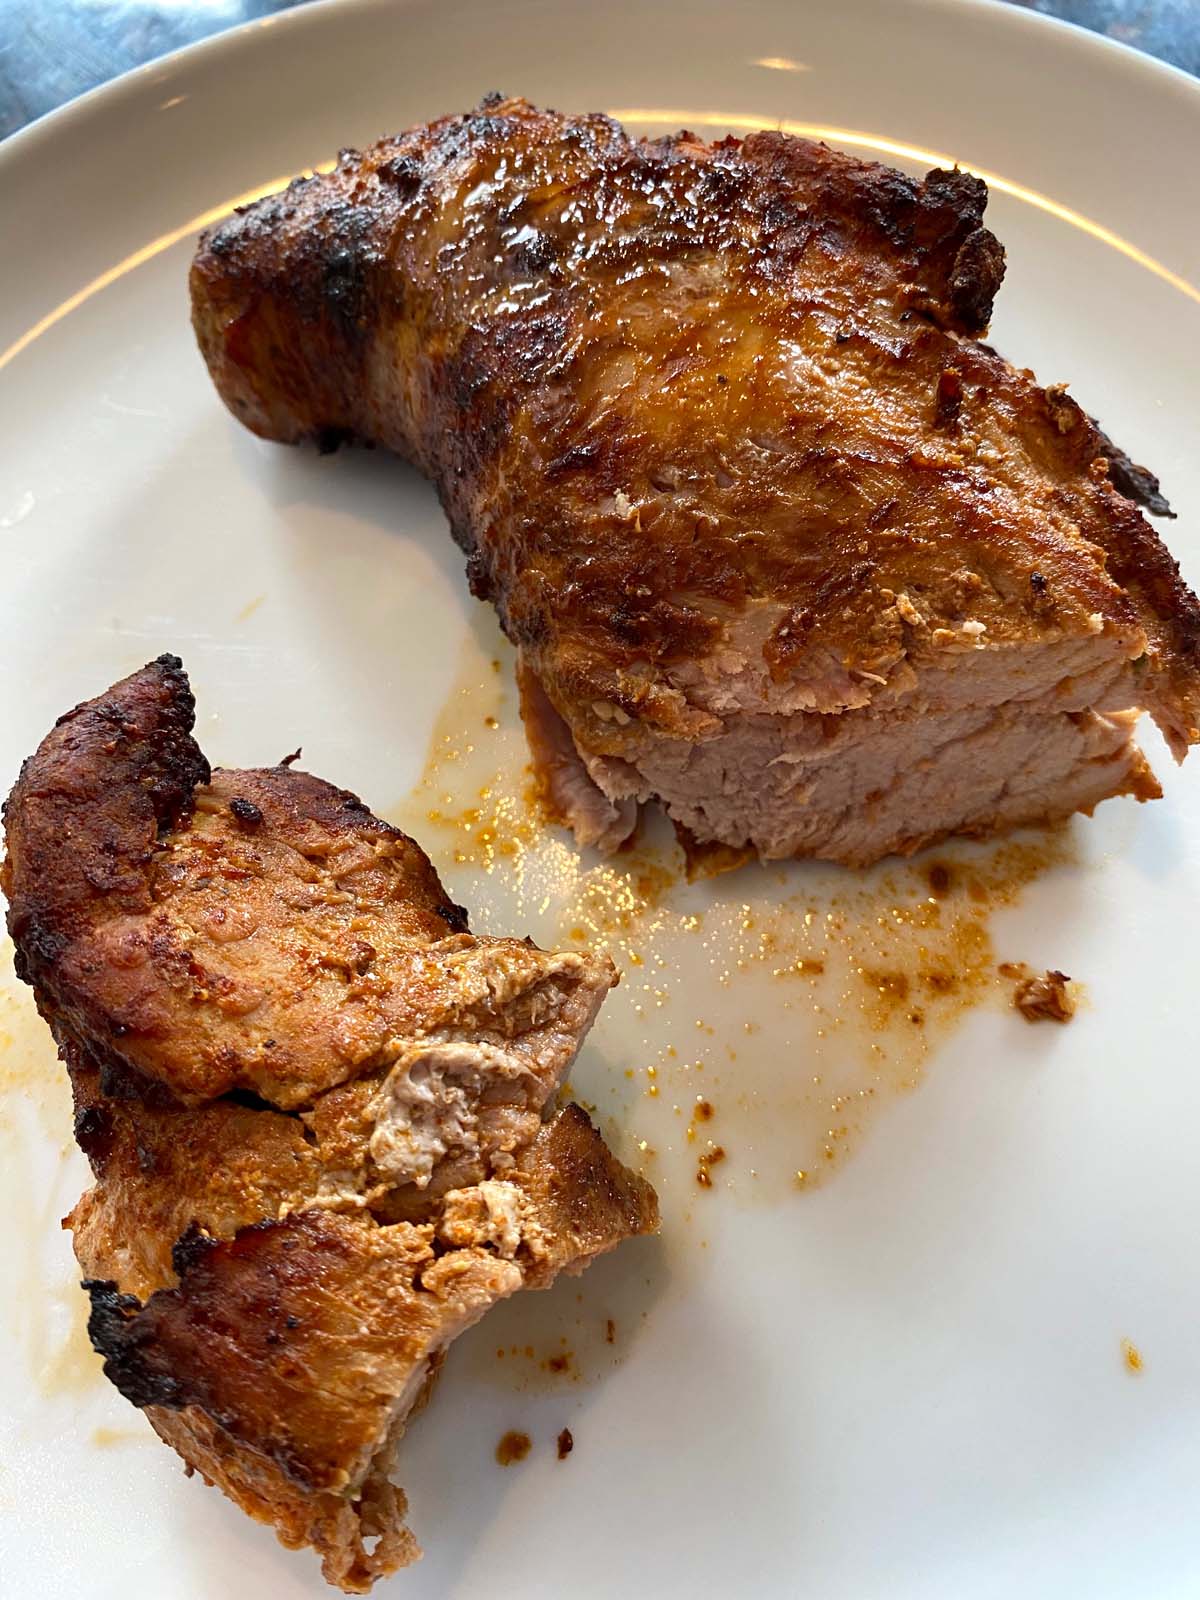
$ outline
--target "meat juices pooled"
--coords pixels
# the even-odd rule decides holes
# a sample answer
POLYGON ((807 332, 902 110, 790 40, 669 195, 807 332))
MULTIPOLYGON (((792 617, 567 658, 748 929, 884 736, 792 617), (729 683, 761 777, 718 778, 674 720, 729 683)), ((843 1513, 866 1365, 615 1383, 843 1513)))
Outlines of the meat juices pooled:
POLYGON ((329 1581, 352 1593, 420 1555, 389 1473, 408 1416, 424 1397, 451 1339, 519 1288, 540 1288, 658 1221, 653 1189, 617 1162, 578 1106, 557 1107, 556 1092, 616 973, 605 956, 544 952, 522 940, 473 937, 420 848, 346 792, 289 767, 213 773, 193 738, 194 704, 180 661, 167 655, 63 717, 24 766, 5 808, 7 856, 1 875, 19 975, 30 984, 71 1073, 76 1135, 97 1180, 68 1219, 93 1302, 89 1330, 109 1377, 188 1463, 291 1546, 313 1545, 329 1581))
POLYGON ((477 594, 492 599, 517 653, 530 744, 579 840, 612 849, 634 829, 638 804, 656 799, 694 841, 860 864, 958 832, 981 834, 1090 809, 1106 796, 1160 792, 1131 735, 1138 712, 1148 709, 1178 759, 1198 735, 1200 609, 1134 501, 1165 512, 1155 479, 1123 457, 1060 386, 1046 389, 981 342, 1003 273, 1003 249, 982 224, 986 185, 963 171, 933 171, 922 181, 777 132, 709 144, 691 135, 634 141, 605 116, 566 117, 493 96, 478 111, 415 128, 245 209, 204 236, 191 273, 193 317, 202 352, 225 403, 256 434, 286 442, 360 439, 397 450, 435 480, 477 594))

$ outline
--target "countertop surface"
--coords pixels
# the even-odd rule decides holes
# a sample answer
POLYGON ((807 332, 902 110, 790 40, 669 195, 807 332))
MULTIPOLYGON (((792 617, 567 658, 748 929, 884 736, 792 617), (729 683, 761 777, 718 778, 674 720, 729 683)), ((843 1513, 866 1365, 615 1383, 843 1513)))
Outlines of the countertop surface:
MULTIPOLYGON (((74 97, 140 64, 224 29, 292 7, 304 0, 102 0, 0 0, 0 139, 74 97)), ((1200 76, 1200 0, 1009 0, 1013 3, 1095 30, 1200 76)))

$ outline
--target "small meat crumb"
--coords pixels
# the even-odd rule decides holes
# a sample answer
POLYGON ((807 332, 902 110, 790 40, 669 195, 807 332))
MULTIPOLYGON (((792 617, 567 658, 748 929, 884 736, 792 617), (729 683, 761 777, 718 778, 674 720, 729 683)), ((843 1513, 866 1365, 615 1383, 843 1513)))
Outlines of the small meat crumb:
POLYGON ((503 1435, 496 1447, 495 1458, 502 1467, 524 1460, 529 1454, 531 1447, 531 1439, 526 1433, 510 1430, 503 1435))
POLYGON ((896 609, 903 621, 914 627, 921 625, 924 619, 913 604, 907 592, 901 592, 896 599, 896 609))
POLYGON ((1030 976, 1022 978, 1015 987, 1013 999, 1016 1007, 1029 1023, 1047 1020, 1065 1023, 1075 1015, 1076 999, 1071 990, 1071 980, 1065 973, 1049 969, 1042 977, 1030 976))
POLYGON ((609 1344, 615 1343, 616 1335, 616 1323, 612 1318, 606 1319, 605 1330, 605 1342, 609 1344))
POLYGON ((559 1460, 563 1460, 572 1452, 574 1445, 573 1435, 569 1429, 563 1428, 557 1436, 557 1456, 559 1460))
POLYGON ((726 1153, 722 1146, 714 1146, 699 1157, 696 1178, 699 1185, 704 1188, 712 1188, 711 1167, 719 1163, 725 1159, 726 1153))

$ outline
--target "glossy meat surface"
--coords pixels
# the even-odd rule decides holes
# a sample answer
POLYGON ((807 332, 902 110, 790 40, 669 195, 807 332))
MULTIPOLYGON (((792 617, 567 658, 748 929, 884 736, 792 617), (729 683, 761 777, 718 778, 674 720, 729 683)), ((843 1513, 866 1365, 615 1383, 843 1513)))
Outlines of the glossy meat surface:
MULTIPOLYGON (((965 172, 933 172, 923 181, 772 132, 710 145, 691 136, 637 142, 605 117, 567 117, 500 99, 340 158, 337 169, 258 203, 206 235, 192 268, 193 316, 201 348, 223 399, 257 433, 284 441, 366 439, 402 452, 435 479, 477 592, 490 598, 604 806, 573 805, 581 835, 615 844, 637 803, 656 796, 693 833, 773 854, 814 853, 856 860, 921 841, 920 817, 883 822, 850 844, 810 798, 810 773, 780 796, 745 791, 736 741, 747 718, 771 721, 751 771, 795 759, 789 722, 853 713, 849 738, 868 747, 888 722, 942 714, 957 699, 995 705, 973 682, 983 657, 1030 655, 1079 642, 1111 661, 1137 661, 1137 681, 1083 708, 1098 713, 1149 708, 1178 756, 1197 737, 1199 612, 1173 561, 1123 488, 1161 506, 1153 479, 1131 467, 1061 387, 1044 388, 980 341, 1003 273, 1003 250, 982 224, 986 187, 965 172)), ((1126 751, 1106 787, 1050 753, 1067 732, 1055 702, 1034 755, 1052 792, 1040 816, 1138 786, 1126 751)), ((1032 820, 996 793, 959 808, 945 792, 935 832, 1032 820)), ((1020 699, 1050 693, 1035 671, 1020 699)), ((872 801, 850 781, 850 804, 872 801)))
POLYGON ((290 1543, 314 1545, 330 1580, 352 1593, 420 1554, 388 1474, 408 1416, 427 1391, 449 1342, 499 1300, 524 1287, 540 1288, 658 1221, 653 1190, 614 1159, 578 1106, 557 1107, 557 1089, 615 975, 605 959, 540 951, 524 940, 474 939, 421 850, 347 793, 288 767, 213 774, 192 738, 193 700, 180 662, 165 656, 62 718, 24 767, 5 808, 7 854, 2 875, 19 972, 31 985, 71 1072, 76 1135, 97 1180, 68 1219, 92 1298, 91 1334, 111 1379, 191 1465, 290 1543))

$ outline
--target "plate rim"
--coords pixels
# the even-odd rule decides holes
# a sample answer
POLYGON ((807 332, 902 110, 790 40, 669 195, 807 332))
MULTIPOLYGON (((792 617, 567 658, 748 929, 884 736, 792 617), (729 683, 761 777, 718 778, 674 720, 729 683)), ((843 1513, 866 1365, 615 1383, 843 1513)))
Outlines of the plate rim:
MULTIPOLYGON (((225 52, 241 52, 253 38, 274 37, 279 29, 298 34, 306 28, 322 28, 333 16, 410 9, 421 0, 307 0, 263 18, 250 19, 151 59, 77 95, 21 127, 0 142, 0 179, 44 139, 50 139, 155 83, 156 77, 218 61, 225 52)), ((1192 95, 1196 112, 1200 116, 1200 78, 1135 47, 1071 21, 1042 13, 1010 0, 899 0, 909 11, 990 19, 999 25, 1093 55, 1120 68, 1145 73, 1192 95)), ((579 4, 581 0, 559 0, 563 5, 579 4)))

